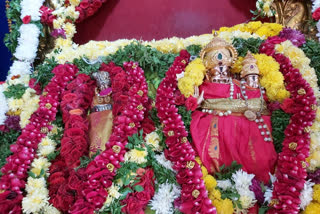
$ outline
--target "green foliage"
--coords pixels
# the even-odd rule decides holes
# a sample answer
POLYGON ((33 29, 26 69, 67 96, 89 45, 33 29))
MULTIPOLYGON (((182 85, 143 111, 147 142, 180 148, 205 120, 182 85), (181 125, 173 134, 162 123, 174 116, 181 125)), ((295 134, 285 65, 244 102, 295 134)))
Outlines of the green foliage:
POLYGON ((87 156, 84 156, 80 157, 80 165, 75 169, 76 171, 81 168, 86 168, 90 162, 94 160, 96 156, 98 156, 100 153, 99 149, 91 158, 87 156))
POLYGON ((253 54, 259 53, 259 48, 262 42, 264 42, 264 40, 262 40, 259 38, 252 38, 246 39, 238 38, 234 38, 233 42, 233 46, 237 49, 239 57, 240 56, 245 57, 248 51, 249 51, 253 54))
POLYGON ((7 89, 7 90, 2 93, 4 94, 6 98, 11 98, 18 99, 22 98, 22 97, 26 90, 28 88, 22 84, 18 84, 14 85, 10 85, 7 89))
POLYGON ((18 131, 11 130, 10 132, 0 132, 0 137, 1 141, 0 146, 0 168, 2 168, 3 164, 4 166, 6 162, 6 158, 12 154, 12 153, 10 150, 10 145, 16 142, 17 139, 21 133, 20 131, 16 132, 18 131))
POLYGON ((283 110, 279 109, 272 112, 271 120, 272 124, 272 133, 273 141, 275 148, 275 149, 279 154, 282 150, 282 143, 285 137, 284 132, 289 123, 290 118, 290 114, 285 113, 283 110))
POLYGON ((119 198, 118 200, 116 200, 108 206, 105 206, 103 210, 101 211, 99 211, 99 213, 104 214, 111 214, 109 213, 116 214, 122 214, 121 209, 126 205, 121 205, 120 202, 119 198))
POLYGON ((155 126, 156 127, 160 128, 159 127, 161 126, 161 123, 157 115, 158 113, 156 108, 152 108, 149 113, 150 116, 152 121, 154 122, 155 126))
POLYGON ((55 150, 57 151, 54 151, 47 155, 47 158, 49 162, 50 162, 56 159, 56 157, 60 154, 60 150, 55 150))
POLYGON ((52 71, 58 64, 58 63, 53 56, 51 59, 45 59, 44 63, 43 63, 38 66, 37 67, 35 72, 31 74, 31 78, 35 78, 36 80, 37 83, 38 81, 42 89, 48 84, 54 75, 52 72, 52 71))
MULTIPOLYGON (((185 106, 177 106, 178 108, 178 113, 180 114, 183 121, 186 129, 188 133, 189 133, 190 133, 190 128, 192 111, 188 111, 185 106)), ((192 140, 191 135, 189 134, 188 137, 189 142, 193 141, 192 140)))
POLYGON ((200 45, 191 45, 186 48, 186 49, 190 54, 192 56, 198 56, 201 50, 202 49, 200 45))
POLYGON ((266 214, 269 209, 270 208, 266 205, 262 205, 259 209, 259 213, 257 214, 266 214))
POLYGON ((233 173, 234 173, 238 170, 242 168, 242 165, 239 164, 235 161, 233 161, 230 166, 226 166, 223 164, 220 168, 220 172, 216 172, 215 175, 216 179, 219 180, 224 180, 229 179, 231 178, 233 173))
POLYGON ((320 85, 320 43, 316 41, 312 40, 307 40, 307 42, 301 47, 302 49, 306 55, 311 61, 310 66, 314 68, 316 72, 316 74, 318 78, 318 85, 320 85))
POLYGON ((20 19, 21 5, 20 7, 21 0, 11 0, 10 3, 10 7, 7 9, 6 14, 7 18, 11 20, 12 21, 12 25, 11 27, 12 31, 9 33, 5 35, 4 42, 5 46, 8 48, 11 53, 14 53, 18 44, 18 39, 20 35, 19 29, 22 24, 22 20, 20 19))
POLYGON ((90 75, 94 72, 98 71, 101 65, 101 62, 99 61, 95 62, 97 63, 89 64, 87 62, 91 61, 86 57, 85 56, 79 59, 74 59, 73 64, 77 66, 79 70, 79 73, 83 73, 89 75, 90 75))
POLYGON ((156 89, 157 89, 161 81, 165 77, 165 73, 171 65, 173 63, 174 59, 177 55, 172 53, 166 54, 161 52, 151 47, 142 45, 140 42, 136 41, 120 49, 114 54, 107 56, 104 62, 108 63, 112 61, 118 66, 122 66, 124 62, 131 61, 137 61, 143 70, 144 70, 146 79, 148 84, 149 94, 150 98, 155 98, 156 93, 156 89))

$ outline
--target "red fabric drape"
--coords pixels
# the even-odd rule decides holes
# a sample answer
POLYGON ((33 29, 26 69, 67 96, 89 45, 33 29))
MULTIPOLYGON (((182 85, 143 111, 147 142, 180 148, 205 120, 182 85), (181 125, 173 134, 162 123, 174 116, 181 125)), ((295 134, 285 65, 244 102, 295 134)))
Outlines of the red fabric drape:
POLYGON ((159 39, 175 36, 180 37, 187 37, 193 35, 198 35, 206 33, 211 33, 212 29, 217 29, 222 26, 230 26, 249 21, 252 16, 249 9, 255 10, 255 0, 107 0, 97 13, 83 22, 77 25, 77 32, 74 41, 79 44, 83 44, 91 40, 114 40, 122 38, 132 39, 133 38, 146 40, 159 39))

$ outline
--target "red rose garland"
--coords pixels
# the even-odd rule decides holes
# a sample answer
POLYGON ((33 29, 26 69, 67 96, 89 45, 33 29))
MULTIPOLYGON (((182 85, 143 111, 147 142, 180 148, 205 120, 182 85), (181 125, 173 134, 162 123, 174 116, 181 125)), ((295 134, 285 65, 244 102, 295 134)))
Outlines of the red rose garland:
POLYGON ((283 147, 282 151, 279 155, 279 159, 276 174, 277 179, 274 184, 273 194, 271 203, 268 205, 272 208, 267 213, 278 213, 279 211, 283 213, 299 213, 299 206, 301 202, 299 197, 301 192, 304 187, 305 179, 307 178, 306 165, 305 159, 309 156, 310 136, 309 132, 316 115, 314 108, 316 104, 316 98, 314 95, 313 90, 307 82, 302 76, 298 69, 294 68, 291 63, 290 59, 281 54, 275 52, 275 45, 286 40, 278 37, 270 37, 260 48, 260 52, 266 54, 275 58, 280 65, 280 70, 284 76, 287 90, 291 93, 292 98, 291 102, 292 110, 292 116, 290 122, 285 131, 285 138, 283 142, 283 147))
POLYGON ((56 75, 51 80, 51 81, 45 88, 43 94, 40 98, 39 107, 37 111, 33 113, 30 119, 30 123, 22 130, 22 133, 17 140, 16 144, 12 145, 10 149, 14 153, 7 158, 7 162, 1 170, 3 174, 0 181, 1 194, 0 195, 0 210, 4 213, 21 213, 22 190, 25 188, 26 180, 28 176, 28 170, 34 158, 35 158, 38 145, 41 141, 52 128, 50 122, 55 120, 56 115, 62 92, 63 92, 68 82, 73 79, 78 70, 76 66, 68 64, 64 65, 60 65, 54 68, 52 72, 56 75))
POLYGON ((164 125, 163 132, 166 137, 166 143, 169 149, 165 151, 167 159, 173 162, 174 166, 172 167, 178 172, 176 176, 178 183, 182 186, 180 202, 178 202, 180 211, 184 213, 203 213, 216 213, 216 209, 212 206, 212 202, 208 197, 202 176, 201 168, 200 167, 195 160, 195 152, 187 139, 188 134, 177 108, 175 105, 175 100, 174 95, 177 90, 177 85, 176 74, 183 72, 189 60, 190 54, 186 51, 181 51, 180 56, 176 57, 174 62, 167 72, 165 77, 162 81, 157 90, 156 106, 160 120, 164 125))
POLYGON ((146 110, 146 106, 148 102, 147 91, 147 84, 145 79, 143 70, 138 65, 138 63, 131 62, 123 64, 128 76, 127 81, 131 86, 128 92, 128 100, 126 103, 125 107, 121 112, 114 120, 114 127, 108 143, 106 145, 106 150, 95 158, 88 166, 85 172, 88 176, 85 185, 83 185, 82 198, 80 196, 69 212, 78 214, 83 213, 92 213, 96 210, 101 208, 105 201, 108 194, 106 189, 112 185, 112 180, 116 173, 116 169, 120 168, 120 162, 124 162, 124 155, 126 152, 125 146, 127 143, 127 138, 137 132, 141 125, 146 110))
POLYGON ((80 12, 79 17, 76 22, 82 22, 82 21, 96 13, 96 12, 102 5, 107 0, 82 0, 79 6, 76 7, 76 11, 80 12))
POLYGON ((49 190, 50 202, 58 209, 66 213, 75 200, 75 193, 81 194, 81 186, 76 185, 78 179, 80 182, 81 170, 77 172, 73 169, 80 165, 80 157, 84 155, 88 155, 88 129, 87 112, 92 101, 92 98, 94 94, 94 82, 87 74, 79 74, 76 79, 71 82, 67 87, 67 89, 63 94, 61 104, 61 108, 65 125, 64 137, 61 140, 61 150, 60 154, 50 167, 50 175, 48 179, 49 185, 49 190))

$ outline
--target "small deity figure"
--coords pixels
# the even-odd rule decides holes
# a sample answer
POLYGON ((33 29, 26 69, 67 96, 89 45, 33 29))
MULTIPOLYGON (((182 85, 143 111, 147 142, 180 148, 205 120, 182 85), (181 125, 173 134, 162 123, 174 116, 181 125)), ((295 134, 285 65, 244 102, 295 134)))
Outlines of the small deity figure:
POLYGON ((240 75, 242 79, 240 81, 231 77, 230 69, 237 58, 237 51, 232 45, 220 38, 215 37, 209 44, 202 49, 200 56, 207 71, 206 75, 206 79, 200 87, 196 89, 194 95, 198 100, 200 110, 193 111, 190 129, 194 146, 200 158, 208 170, 212 173, 219 171, 219 167, 224 164, 228 166, 234 161, 242 165, 243 169, 249 173, 255 174, 258 179, 266 183, 269 181, 269 172, 273 173, 277 157, 272 141, 271 132, 271 123, 270 114, 267 108, 263 89, 259 84, 259 71, 254 57, 249 52, 243 62, 243 68, 240 75))
POLYGON ((108 141, 112 131, 113 122, 112 107, 112 100, 111 93, 112 95, 112 90, 110 86, 111 84, 108 72, 104 71, 98 71, 91 76, 96 80, 97 86, 95 90, 95 95, 92 102, 91 107, 91 113, 89 116, 89 128, 90 150, 89 155, 91 156, 95 154, 98 150, 103 151, 105 150, 105 145, 108 141))

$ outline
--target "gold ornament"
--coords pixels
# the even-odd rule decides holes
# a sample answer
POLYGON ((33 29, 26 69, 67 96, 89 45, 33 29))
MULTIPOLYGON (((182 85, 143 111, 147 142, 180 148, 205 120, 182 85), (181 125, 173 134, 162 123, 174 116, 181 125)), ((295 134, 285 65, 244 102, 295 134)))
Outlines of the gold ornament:
POLYGON ((48 94, 49 93, 45 91, 41 94, 44 96, 47 96, 48 94))
POLYGON ((215 32, 215 36, 212 41, 205 46, 201 51, 199 55, 200 55, 200 57, 204 62, 204 64, 206 64, 204 58, 205 60, 206 55, 211 52, 215 52, 219 51, 224 52, 224 50, 228 51, 231 57, 231 63, 233 64, 237 59, 238 55, 237 50, 232 46, 234 45, 230 44, 223 39, 216 36, 218 35, 215 32))
POLYGON ((50 103, 46 103, 45 106, 47 109, 51 109, 52 105, 50 103))
POLYGON ((307 168, 307 165, 305 161, 301 161, 302 168, 307 168))
POLYGON ((141 111, 142 109, 143 111, 143 104, 142 106, 141 104, 137 106, 137 109, 141 111))
POLYGON ((311 105, 311 109, 315 111, 316 109, 317 111, 317 105, 313 104, 311 105))
POLYGON ((0 194, 1 194, 6 191, 1 189, 0 190, 0 194))
POLYGON ((289 145, 289 149, 294 150, 292 151, 296 150, 297 146, 297 143, 293 142, 292 141, 289 145))
POLYGON ((184 60, 180 61, 184 64, 186 64, 186 61, 184 60))
POLYGON ((305 89, 302 88, 298 90, 298 94, 301 95, 305 95, 306 93, 305 89))
POLYGON ((135 123, 131 122, 130 124, 129 122, 129 126, 132 128, 135 127, 135 123))
POLYGON ((200 196, 200 191, 196 189, 194 191, 193 189, 192 195, 194 198, 198 198, 199 194, 200 196))
POLYGON ((106 167, 107 167, 107 169, 111 172, 113 172, 114 168, 115 168, 113 164, 109 163, 108 163, 106 167))
POLYGON ((242 68, 241 74, 241 78, 243 78, 249 75, 259 75, 259 70, 256 63, 257 63, 257 61, 251 53, 249 50, 248 52, 242 63, 243 67, 242 68))
POLYGON ((304 128, 304 132, 309 133, 311 132, 311 128, 308 126, 304 128))
POLYGON ((137 68, 137 65, 135 64, 134 63, 132 67, 133 69, 137 68))
POLYGON ((270 202, 270 206, 273 206, 278 204, 280 202, 276 199, 272 199, 270 202))
POLYGON ((112 148, 113 152, 118 154, 119 152, 120 154, 121 147, 117 145, 114 145, 112 148))
POLYGON ((40 132, 44 134, 48 133, 49 131, 50 130, 46 127, 41 127, 41 128, 40 132))
POLYGON ((188 141, 187 137, 183 137, 182 139, 182 143, 186 143, 188 141))
POLYGON ((144 96, 142 95, 144 94, 142 90, 140 90, 136 93, 140 96, 144 96))
POLYGON ((168 136, 174 136, 174 131, 169 131, 168 134, 168 136))
POLYGON ((188 161, 186 167, 189 169, 193 169, 195 165, 195 162, 191 161, 188 161))
POLYGON ((246 110, 244 113, 244 115, 249 121, 253 121, 256 120, 257 117, 255 113, 254 112, 250 110, 246 110))

